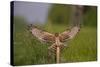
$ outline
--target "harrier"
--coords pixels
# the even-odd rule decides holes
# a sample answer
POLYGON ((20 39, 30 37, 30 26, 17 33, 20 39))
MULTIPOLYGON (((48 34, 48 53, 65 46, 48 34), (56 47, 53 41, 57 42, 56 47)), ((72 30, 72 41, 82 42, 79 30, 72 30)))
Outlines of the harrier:
POLYGON ((79 32, 80 28, 81 27, 75 26, 68 30, 63 31, 65 32, 52 34, 43 30, 42 30, 31 24, 31 25, 28 26, 29 31, 34 35, 32 36, 34 36, 39 40, 44 42, 49 43, 49 42, 53 44, 49 47, 49 49, 53 47, 62 46, 63 45, 64 46, 63 42, 67 42, 66 41, 71 39, 79 32))

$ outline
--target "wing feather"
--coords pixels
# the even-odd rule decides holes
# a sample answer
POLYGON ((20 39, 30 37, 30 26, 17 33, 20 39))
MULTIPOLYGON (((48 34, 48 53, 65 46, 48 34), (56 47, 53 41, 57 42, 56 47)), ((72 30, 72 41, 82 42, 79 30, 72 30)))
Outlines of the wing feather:
POLYGON ((80 27, 76 27, 78 26, 74 27, 73 27, 70 32, 69 34, 68 32, 69 38, 70 39, 74 38, 79 31, 80 31, 80 27))
POLYGON ((80 29, 81 28, 76 26, 71 29, 67 31, 67 30, 60 34, 60 41, 62 42, 67 40, 70 39, 74 38, 77 33, 78 33, 80 29))
POLYGON ((31 31, 33 35, 34 36, 40 40, 40 41, 49 42, 53 43, 55 40, 55 38, 53 34, 47 32, 40 29, 35 26, 32 26, 31 29, 31 31))

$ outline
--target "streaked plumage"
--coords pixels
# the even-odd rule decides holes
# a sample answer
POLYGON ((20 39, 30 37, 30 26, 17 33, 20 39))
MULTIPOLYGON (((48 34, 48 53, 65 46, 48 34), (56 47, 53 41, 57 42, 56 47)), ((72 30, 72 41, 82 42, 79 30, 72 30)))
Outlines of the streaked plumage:
POLYGON ((33 25, 30 25, 29 28, 30 32, 37 38, 41 41, 49 43, 48 42, 54 43, 52 44, 57 46, 58 44, 58 46, 62 44, 64 42, 68 40, 73 38, 78 32, 80 29, 81 28, 76 26, 70 29, 71 30, 66 30, 63 32, 59 34, 59 33, 52 34, 48 32, 42 30, 33 25))

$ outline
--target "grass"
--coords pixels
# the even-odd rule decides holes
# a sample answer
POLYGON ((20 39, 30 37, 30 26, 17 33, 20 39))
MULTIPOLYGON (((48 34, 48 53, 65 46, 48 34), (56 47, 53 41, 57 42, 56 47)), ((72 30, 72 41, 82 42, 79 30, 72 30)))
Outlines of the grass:
POLYGON ((82 61, 80 62, 85 61, 95 61, 97 58, 96 59, 97 55, 97 48, 96 50, 97 46, 97 45, 96 41, 97 42, 96 38, 97 40, 96 35, 96 28, 90 28, 86 27, 82 29, 81 30, 80 32, 73 40, 69 41, 68 47, 69 45, 69 47, 64 49, 62 53, 62 57, 64 58, 66 62, 79 62, 82 61))
MULTIPOLYGON (((21 28, 21 31, 15 31, 14 34, 14 65, 23 65, 38 64, 48 64, 48 60, 50 59, 52 61, 49 63, 55 63, 54 57, 53 59, 52 57, 50 58, 48 58, 48 51, 47 49, 50 45, 43 43, 40 42, 29 33, 25 28, 24 26, 22 30, 21 28)), ((75 38, 71 40, 64 44, 68 45, 68 47, 65 47, 61 52, 61 63, 70 62, 76 62, 91 61, 96 61, 97 59, 97 39, 96 41, 97 37, 97 32, 95 27, 83 27, 76 37, 75 38)), ((52 26, 52 30, 47 28, 46 28, 47 26, 46 27, 44 28, 50 32, 55 33, 53 32, 57 32, 61 31, 59 32, 65 31, 63 30, 67 27, 64 25, 59 25, 55 24, 57 25, 52 26)))
MULTIPOLYGON (((51 45, 49 44, 42 43, 32 36, 31 33, 29 33, 26 29, 26 20, 23 18, 19 17, 15 17, 14 20, 14 37, 13 35, 14 39, 14 45, 13 43, 14 47, 13 46, 14 50, 14 65, 24 65, 43 64, 47 64, 55 63, 55 59, 53 55, 51 56, 53 57, 48 57, 48 50, 47 48, 51 45), (48 63, 49 59, 51 61, 48 63)), ((81 29, 77 36, 73 39, 65 43, 69 47, 65 47, 61 52, 61 63, 78 62, 95 61, 97 60, 97 33, 96 24, 97 26, 96 19, 97 19, 96 16, 97 16, 96 13, 98 11, 94 10, 91 10, 93 11, 89 10, 91 11, 89 12, 85 15, 84 16, 84 21, 83 25, 84 25, 81 29)), ((52 24, 52 21, 48 20, 48 22, 44 27, 44 29, 48 31, 49 32, 53 33, 57 32, 59 33, 63 32, 66 28, 68 28, 67 24, 69 23, 61 23, 57 24, 55 21, 55 23, 53 22, 52 24)), ((67 16, 66 18, 68 19, 67 16)), ((67 15, 66 13, 65 15, 67 15)))

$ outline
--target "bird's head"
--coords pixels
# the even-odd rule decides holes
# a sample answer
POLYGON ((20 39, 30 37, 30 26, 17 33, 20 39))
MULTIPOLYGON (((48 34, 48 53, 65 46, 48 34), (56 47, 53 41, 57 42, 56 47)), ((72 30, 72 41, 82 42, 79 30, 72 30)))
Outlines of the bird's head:
POLYGON ((55 36, 58 37, 59 35, 59 33, 55 33, 55 36))

